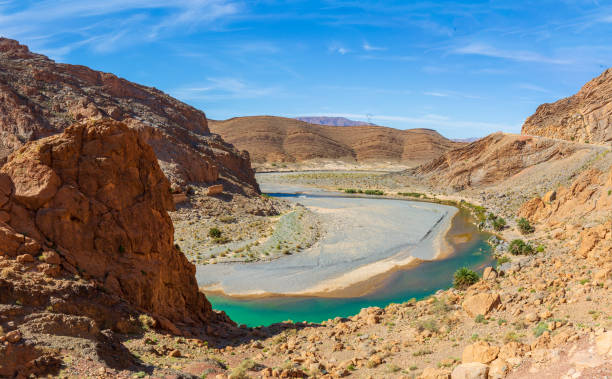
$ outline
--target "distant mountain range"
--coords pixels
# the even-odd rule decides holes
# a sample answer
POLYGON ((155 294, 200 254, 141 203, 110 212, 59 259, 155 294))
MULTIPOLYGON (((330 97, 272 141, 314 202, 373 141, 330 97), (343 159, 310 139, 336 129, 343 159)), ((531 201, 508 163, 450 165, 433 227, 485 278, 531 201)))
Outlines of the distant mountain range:
POLYGON ((304 116, 302 117, 296 117, 295 119, 305 122, 313 124, 325 125, 330 126, 378 126, 376 124, 361 121, 357 121, 348 119, 344 117, 336 117, 314 116, 304 116))

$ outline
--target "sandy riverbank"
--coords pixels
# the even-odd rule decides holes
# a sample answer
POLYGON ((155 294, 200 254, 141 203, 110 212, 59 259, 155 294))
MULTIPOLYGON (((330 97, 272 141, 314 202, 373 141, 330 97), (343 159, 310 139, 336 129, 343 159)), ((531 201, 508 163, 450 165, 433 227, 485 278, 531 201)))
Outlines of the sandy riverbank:
MULTIPOLYGON (((323 236, 319 242, 302 252, 270 262, 243 264, 222 264, 198 266, 197 273, 198 282, 205 291, 222 293, 233 296, 303 295, 323 295, 341 292, 354 293, 350 287, 399 268, 414 265, 423 260, 434 260, 449 254, 452 250, 445 237, 454 216, 457 212, 456 208, 437 204, 387 199, 339 197, 333 193, 311 188, 265 184, 263 190, 272 193, 304 193, 300 197, 288 198, 305 206, 318 214, 322 221, 323 236)), ((368 286, 359 285, 364 291, 368 286)))

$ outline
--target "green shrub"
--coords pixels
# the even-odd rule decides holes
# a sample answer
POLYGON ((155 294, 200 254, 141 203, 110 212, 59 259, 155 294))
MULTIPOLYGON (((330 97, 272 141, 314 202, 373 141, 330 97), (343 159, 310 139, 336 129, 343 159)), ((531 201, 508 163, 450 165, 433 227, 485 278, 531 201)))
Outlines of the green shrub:
POLYGON ((545 322, 542 321, 538 323, 534 330, 534 333, 535 337, 540 337, 544 332, 548 330, 548 324, 545 322))
POLYGON ((506 221, 502 218, 500 217, 498 217, 494 219, 492 223, 494 230, 499 231, 503 230, 504 229, 506 225, 506 221))
POLYGON ((519 239, 515 239, 510 243, 509 248, 509 252, 514 255, 530 255, 534 254, 534 250, 532 246, 528 243, 524 242, 524 241, 519 239))
POLYGON ((477 273, 467 267, 463 267, 456 271, 454 275, 454 279, 453 284, 455 288, 462 289, 466 288, 475 283, 479 281, 479 277, 477 273))
POLYGON ((537 246, 536 251, 539 253, 541 253, 545 251, 545 246, 540 244, 540 245, 537 246))
POLYGON ((357 190, 355 189, 350 188, 348 189, 344 189, 344 192, 349 194, 353 194, 357 193, 357 190))
POLYGON ((222 234, 221 229, 220 231, 217 227, 213 227, 209 229, 208 236, 216 239, 221 238, 222 234))
POLYGON ((520 218, 517 223, 519 229, 522 234, 528 234, 533 233, 535 229, 526 218, 520 218))
POLYGON ((364 193, 368 195, 384 195, 384 192, 380 190, 365 190, 364 193))

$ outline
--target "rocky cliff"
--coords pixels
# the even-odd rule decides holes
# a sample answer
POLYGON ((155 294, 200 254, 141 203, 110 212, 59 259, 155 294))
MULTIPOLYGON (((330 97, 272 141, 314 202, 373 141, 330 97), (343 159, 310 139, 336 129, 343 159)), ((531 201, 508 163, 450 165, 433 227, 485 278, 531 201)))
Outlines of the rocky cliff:
POLYGON ((0 38, 0 164, 11 153, 27 142, 58 133, 76 121, 93 119, 110 118, 121 121, 140 132, 143 138, 153 147, 162 169, 174 185, 181 186, 191 182, 212 183, 222 177, 235 185, 230 187, 250 193, 257 192, 257 186, 250 165, 248 153, 239 151, 209 131, 206 117, 204 113, 165 94, 157 89, 136 84, 111 74, 92 70, 88 67, 56 63, 44 56, 32 53, 26 47, 13 40, 0 38))
POLYGON ((480 188, 497 184, 530 167, 543 163, 567 158, 576 152, 579 148, 569 143, 565 143, 543 138, 495 133, 454 150, 450 151, 435 159, 409 172, 410 175, 421 177, 438 187, 449 187, 455 190, 461 190, 474 187, 480 188))
MULTIPOLYGON (((63 133, 28 143, 12 154, 0 171, 0 332, 14 331, 32 342, 47 334, 86 338, 94 340, 105 339, 100 333, 104 328, 126 333, 139 327, 135 314, 145 312, 152 316, 155 323, 176 333, 181 333, 177 327, 200 327, 224 321, 228 331, 233 324, 224 315, 213 312, 210 304, 199 291, 195 278, 195 268, 173 244, 173 226, 167 211, 172 205, 169 182, 161 171, 152 149, 137 132, 116 121, 103 120, 85 122, 65 128, 63 133)), ((28 343, 0 345, 0 376, 11 375, 24 368, 19 366, 41 357, 28 343), (9 362, 2 359, 11 353, 5 349, 16 349, 9 362)), ((59 346, 65 348, 66 340, 59 346)))
POLYGON ((242 149, 248 150, 254 162, 299 162, 315 159, 330 159, 362 162, 371 161, 386 161, 416 164, 432 159, 449 150, 462 145, 446 139, 433 130, 425 129, 400 130, 377 126, 355 126, 339 127, 311 124, 293 119, 265 116, 235 118, 223 121, 210 121, 210 127, 213 132, 219 134, 226 140, 242 149))
POLYGON ((579 92, 574 95, 556 102, 540 105, 534 114, 527 119, 522 128, 522 134, 543 136, 571 141, 595 143, 612 143, 612 69, 608 69, 582 87, 579 92))

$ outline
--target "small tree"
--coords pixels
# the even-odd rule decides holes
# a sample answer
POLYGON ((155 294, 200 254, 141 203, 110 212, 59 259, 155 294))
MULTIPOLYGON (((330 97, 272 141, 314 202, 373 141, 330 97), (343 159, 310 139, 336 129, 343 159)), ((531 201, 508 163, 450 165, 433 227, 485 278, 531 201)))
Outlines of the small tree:
POLYGON ((534 249, 533 248, 530 244, 526 243, 522 240, 518 239, 512 240, 509 246, 509 252, 514 255, 530 255, 534 253, 534 249))
POLYGON ((528 234, 533 233, 535 229, 534 228, 527 219, 523 218, 520 218, 517 223, 519 229, 522 234, 528 234))
POLYGON ((453 284, 455 288, 460 289, 464 289, 475 283, 479 281, 479 277, 477 273, 467 267, 463 267, 456 271, 454 275, 454 279, 453 284))

